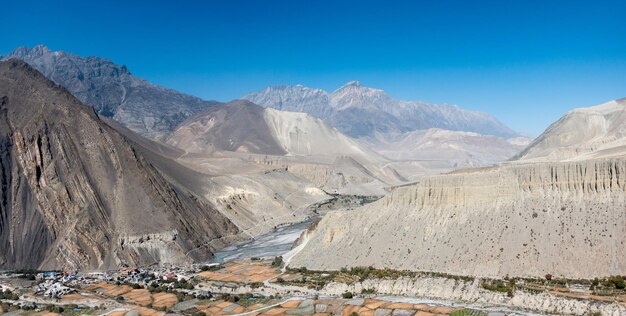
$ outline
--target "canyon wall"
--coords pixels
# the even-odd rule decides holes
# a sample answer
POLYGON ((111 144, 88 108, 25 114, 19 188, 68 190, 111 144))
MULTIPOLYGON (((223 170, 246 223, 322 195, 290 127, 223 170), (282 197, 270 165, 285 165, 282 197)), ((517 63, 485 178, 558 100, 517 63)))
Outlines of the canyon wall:
POLYGON ((626 159, 603 159, 586 161, 553 163, 513 163, 497 167, 462 171, 444 175, 426 177, 417 185, 399 188, 381 200, 350 212, 333 212, 324 217, 304 247, 291 261, 290 266, 305 266, 311 269, 336 269, 353 266, 368 266, 440 272, 461 275, 496 277, 512 276, 527 277, 541 277, 548 273, 558 277, 589 278, 626 273, 626 244, 625 198, 626 182, 626 159))

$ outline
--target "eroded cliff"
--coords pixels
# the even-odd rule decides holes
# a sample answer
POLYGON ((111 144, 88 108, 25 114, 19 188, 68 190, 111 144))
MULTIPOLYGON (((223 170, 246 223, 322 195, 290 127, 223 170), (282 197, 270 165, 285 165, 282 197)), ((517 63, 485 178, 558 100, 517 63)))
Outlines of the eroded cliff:
POLYGON ((305 266, 312 269, 338 269, 345 266, 369 266, 443 272, 452 274, 497 277, 511 276, 540 277, 548 273, 559 277, 588 278, 626 273, 626 259, 622 258, 626 250, 626 222, 623 217, 626 210, 626 159, 604 159, 583 161, 554 163, 510 164, 491 168, 460 171, 450 174, 426 177, 417 185, 399 188, 383 199, 351 212, 334 212, 327 215, 303 248, 291 261, 291 266, 305 266))

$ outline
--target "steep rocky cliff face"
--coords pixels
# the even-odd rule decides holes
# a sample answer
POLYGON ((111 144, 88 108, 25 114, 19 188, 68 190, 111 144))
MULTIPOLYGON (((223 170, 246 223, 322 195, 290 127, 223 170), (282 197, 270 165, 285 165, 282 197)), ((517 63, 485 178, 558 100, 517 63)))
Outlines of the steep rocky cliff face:
POLYGON ((497 277, 511 276, 540 277, 548 273, 561 277, 588 278, 626 273, 626 261, 622 254, 626 252, 626 160, 619 158, 557 163, 511 164, 493 168, 472 170, 424 178, 420 184, 397 189, 383 199, 351 212, 334 212, 325 216, 305 246, 291 261, 291 266, 305 266, 312 269, 338 269, 345 266, 370 266, 443 272, 452 274, 497 277))
POLYGON ((210 259, 212 250, 225 244, 238 230, 234 225, 212 207, 183 188, 167 179, 143 157, 137 143, 131 142, 102 121, 92 109, 83 105, 68 92, 52 82, 23 62, 14 59, 0 63, 0 182, 2 189, 0 197, 0 268, 92 269, 105 269, 123 264, 180 263, 210 259))
POLYGON ((64 87, 82 102, 93 107, 101 115, 113 118, 132 130, 144 136, 159 139, 181 122, 192 115, 220 103, 213 101, 207 101, 150 83, 131 74, 126 66, 115 64, 109 60, 96 57, 83 57, 60 51, 52 51, 41 44, 32 48, 20 47, 1 59, 17 58, 25 61, 48 78, 64 87))

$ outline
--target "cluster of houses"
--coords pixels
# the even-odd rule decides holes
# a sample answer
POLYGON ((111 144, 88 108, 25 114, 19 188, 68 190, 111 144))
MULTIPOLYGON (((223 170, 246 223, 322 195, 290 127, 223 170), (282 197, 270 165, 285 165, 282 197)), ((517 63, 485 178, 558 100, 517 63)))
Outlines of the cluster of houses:
MULTIPOLYGON (((41 295, 47 298, 55 299, 59 299, 68 294, 76 292, 75 288, 103 281, 110 282, 115 282, 145 285, 155 282, 168 282, 187 280, 193 277, 193 271, 187 271, 183 268, 174 266, 170 267, 156 266, 145 268, 123 268, 117 271, 97 272, 82 273, 74 272, 59 272, 53 271, 41 272, 35 275, 32 289, 36 295, 41 295)), ((15 290, 8 285, 0 283, 0 290, 8 289, 12 291, 15 290)))
POLYGON ((11 292, 15 291, 15 288, 9 284, 1 283, 0 281, 0 291, 3 292, 11 292))

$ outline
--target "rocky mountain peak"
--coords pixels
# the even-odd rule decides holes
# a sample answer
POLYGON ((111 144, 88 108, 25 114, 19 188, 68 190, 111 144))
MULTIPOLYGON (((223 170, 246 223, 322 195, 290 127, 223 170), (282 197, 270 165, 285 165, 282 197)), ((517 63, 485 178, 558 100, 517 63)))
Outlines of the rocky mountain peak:
POLYGON ((245 108, 249 107, 254 108, 261 108, 260 106, 251 102, 247 100, 241 99, 236 99, 225 104, 226 106, 234 108, 245 108))
POLYGON ((379 105, 390 101, 391 99, 383 90, 366 87, 361 85, 359 81, 351 81, 333 92, 330 97, 331 105, 336 108, 344 109, 352 107, 363 108, 367 108, 378 107, 379 105))
POLYGON ((24 46, 21 46, 13 50, 7 57, 13 57, 22 59, 27 58, 37 58, 51 53, 51 51, 46 45, 39 44, 32 48, 28 48, 24 46))
POLYGON ((169 89, 155 85, 132 75, 126 66, 116 64, 108 59, 90 56, 84 57, 60 51, 53 51, 43 45, 38 45, 32 48, 19 47, 10 54, 1 58, 3 60, 14 58, 21 59, 40 72, 49 79, 64 87, 82 102, 91 106, 102 116, 110 117, 121 123, 128 128, 144 136, 156 139, 160 139, 184 120, 194 114, 217 104, 215 101, 206 101, 169 89))
POLYGON ((357 87, 361 86, 361 83, 359 81, 355 80, 351 81, 350 81, 345 84, 344 87, 349 86, 353 86, 357 87))
POLYGON ((375 135, 373 133, 405 132, 433 128, 440 128, 449 130, 474 132, 487 135, 494 135, 506 138, 520 136, 489 114, 465 110, 456 106, 441 104, 431 104, 415 101, 405 101, 394 99, 383 90, 371 88, 364 86, 358 81, 351 81, 329 94, 323 90, 304 87, 300 85, 290 86, 269 87, 258 92, 248 94, 241 97, 264 107, 269 107, 285 111, 304 112, 325 120, 345 134, 356 138, 375 135))

